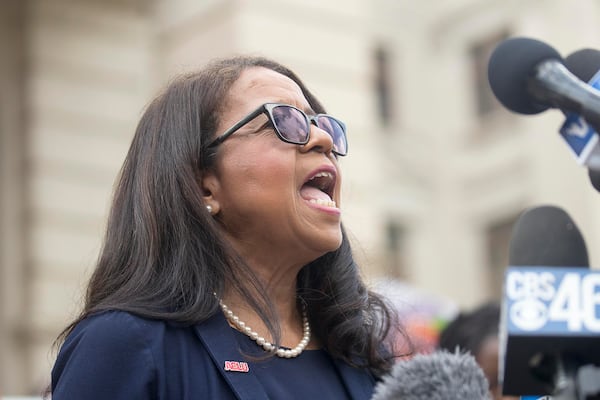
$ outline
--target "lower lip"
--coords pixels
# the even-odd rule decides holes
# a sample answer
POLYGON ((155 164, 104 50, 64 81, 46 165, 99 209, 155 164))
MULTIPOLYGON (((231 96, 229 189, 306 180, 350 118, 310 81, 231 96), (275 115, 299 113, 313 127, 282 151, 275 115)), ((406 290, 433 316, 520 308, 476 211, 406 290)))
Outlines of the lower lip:
POLYGON ((305 199, 306 203, 311 207, 332 215, 338 216, 341 215, 341 211, 339 208, 335 208, 313 203, 305 199))

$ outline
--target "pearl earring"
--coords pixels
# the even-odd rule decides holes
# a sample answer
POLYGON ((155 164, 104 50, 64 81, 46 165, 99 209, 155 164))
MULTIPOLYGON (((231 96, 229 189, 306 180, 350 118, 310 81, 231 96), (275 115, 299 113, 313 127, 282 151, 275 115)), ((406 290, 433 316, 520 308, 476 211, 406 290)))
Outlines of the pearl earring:
POLYGON ((213 209, 211 205, 206 205, 206 208, 209 214, 212 214, 213 210, 213 209))

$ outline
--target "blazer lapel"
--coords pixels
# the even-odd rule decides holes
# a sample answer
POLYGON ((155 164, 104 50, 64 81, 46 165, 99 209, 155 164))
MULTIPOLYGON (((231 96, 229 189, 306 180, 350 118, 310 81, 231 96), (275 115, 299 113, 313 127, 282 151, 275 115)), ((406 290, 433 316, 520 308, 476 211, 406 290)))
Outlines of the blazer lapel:
MULTIPOLYGON (((221 313, 217 313, 204 322, 194 327, 197 334, 211 356, 215 365, 239 400, 269 400, 262 386, 253 374, 251 364, 248 372, 225 371, 226 362, 245 361, 244 356, 240 353, 234 334, 221 313)), ((373 393, 375 382, 373 377, 365 370, 354 368, 339 360, 333 360, 338 372, 350 395, 352 400, 369 400, 373 393)))
POLYGON ((243 363, 241 368, 239 363, 233 365, 233 370, 231 370, 231 362, 246 362, 245 358, 240 352, 234 334, 220 311, 204 322, 195 326, 195 331, 205 345, 206 349, 210 354, 217 368, 228 383, 239 400, 269 400, 262 386, 258 381, 252 371, 251 365, 248 371, 236 372, 238 368, 243 370, 243 363), (229 370, 226 370, 226 364, 229 370))
POLYGON ((353 400, 367 400, 371 398, 373 394, 375 382, 374 378, 367 372, 365 370, 352 367, 344 362, 339 360, 333 360, 345 385, 352 399, 353 400))

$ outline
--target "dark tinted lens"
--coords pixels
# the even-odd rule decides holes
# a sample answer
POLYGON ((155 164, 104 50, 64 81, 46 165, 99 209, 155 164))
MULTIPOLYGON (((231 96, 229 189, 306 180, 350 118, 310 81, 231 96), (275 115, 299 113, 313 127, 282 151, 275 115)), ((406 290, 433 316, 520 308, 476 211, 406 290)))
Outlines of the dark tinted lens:
POLYGON ((307 143, 309 134, 309 127, 308 122, 304 114, 295 108, 288 106, 275 106, 272 111, 275 127, 283 138, 291 143, 302 144, 307 143))
POLYGON ((319 128, 327 132, 332 137, 335 152, 341 155, 347 155, 347 145, 346 138, 343 127, 340 122, 333 118, 325 115, 320 115, 317 119, 317 124, 319 128))

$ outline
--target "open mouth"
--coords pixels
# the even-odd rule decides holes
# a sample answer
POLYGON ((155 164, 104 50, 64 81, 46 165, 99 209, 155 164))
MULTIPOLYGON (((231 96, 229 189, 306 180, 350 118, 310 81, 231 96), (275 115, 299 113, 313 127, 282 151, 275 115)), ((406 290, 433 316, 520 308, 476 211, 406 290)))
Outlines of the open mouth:
POLYGON ((300 191, 302 197, 312 203, 327 207, 338 208, 333 198, 333 194, 335 186, 336 177, 332 172, 326 171, 320 171, 313 175, 305 182, 300 191))

